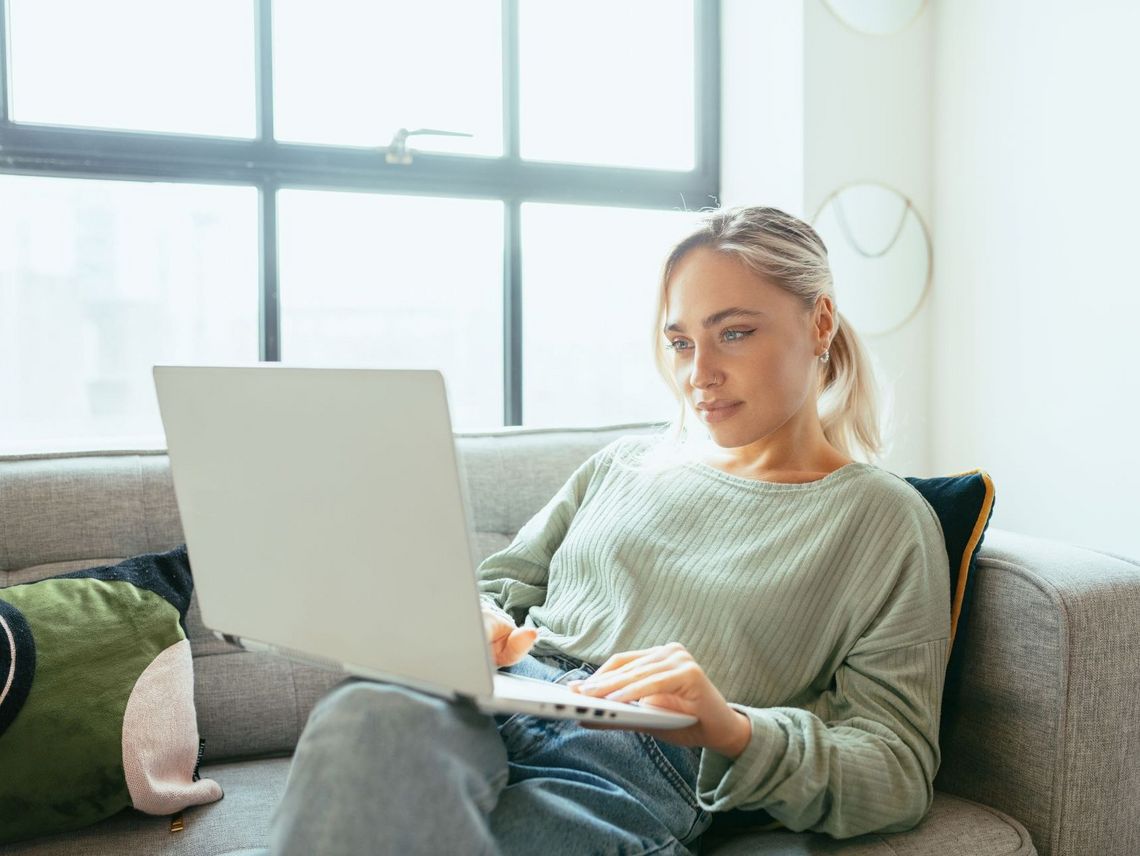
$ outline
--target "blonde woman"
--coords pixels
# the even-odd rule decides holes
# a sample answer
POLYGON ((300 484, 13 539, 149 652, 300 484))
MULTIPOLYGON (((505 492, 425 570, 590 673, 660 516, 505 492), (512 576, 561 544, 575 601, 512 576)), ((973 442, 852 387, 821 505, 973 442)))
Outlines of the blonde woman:
POLYGON ((698 723, 680 730, 630 730, 522 715, 493 717, 397 686, 355 681, 331 692, 314 710, 298 745, 286 792, 272 819, 271 850, 276 853, 690 853, 714 820, 818 831, 836 837, 911 828, 928 810, 939 760, 938 725, 950 626, 948 561, 940 524, 924 498, 905 480, 873 464, 881 444, 869 362, 860 341, 837 309, 824 243, 810 226, 774 208, 711 211, 697 230, 672 250, 664 265, 654 329, 657 364, 680 401, 680 415, 667 434, 626 436, 590 457, 510 544, 478 567, 485 623, 496 663, 512 672, 568 684, 580 692, 657 705, 694 714, 698 723))

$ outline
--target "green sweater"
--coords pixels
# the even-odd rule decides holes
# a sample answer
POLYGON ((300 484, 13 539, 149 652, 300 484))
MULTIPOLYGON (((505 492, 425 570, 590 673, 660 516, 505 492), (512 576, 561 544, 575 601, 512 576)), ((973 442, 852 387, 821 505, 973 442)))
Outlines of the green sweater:
POLYGON ((810 484, 780 484, 732 476, 696 460, 659 473, 642 472, 621 463, 648 440, 645 436, 621 437, 590 457, 504 549, 486 558, 478 568, 480 596, 524 625, 539 629, 534 652, 560 651, 597 665, 619 652, 680 641, 731 705, 751 718, 752 739, 735 761, 705 748, 701 753, 697 797, 705 810, 763 809, 792 830, 812 829, 837 837, 910 828, 926 815, 940 758, 937 736, 950 626, 949 566, 941 526, 925 498, 904 479, 876 466, 856 461, 810 484))

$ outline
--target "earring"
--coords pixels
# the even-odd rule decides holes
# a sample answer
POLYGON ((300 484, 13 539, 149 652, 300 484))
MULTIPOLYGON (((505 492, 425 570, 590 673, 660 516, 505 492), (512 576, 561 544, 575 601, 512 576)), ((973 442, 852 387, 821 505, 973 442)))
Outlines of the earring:
POLYGON ((819 358, 822 363, 827 364, 830 358, 829 350, 825 350, 825 351, 819 358))

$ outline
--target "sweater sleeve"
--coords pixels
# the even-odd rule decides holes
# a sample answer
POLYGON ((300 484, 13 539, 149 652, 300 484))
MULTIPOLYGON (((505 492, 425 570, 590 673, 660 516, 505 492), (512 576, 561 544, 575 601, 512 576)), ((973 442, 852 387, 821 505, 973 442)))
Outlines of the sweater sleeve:
POLYGON ((576 469, 546 505, 522 526, 510 545, 484 559, 476 570, 481 601, 521 626, 530 607, 543 604, 545 600, 550 561, 568 532, 576 512, 585 502, 619 440, 612 443, 595 453, 576 469))
POLYGON ((700 804, 709 811, 763 809, 793 831, 811 830, 845 838, 873 831, 888 832, 910 829, 924 817, 933 798, 933 781, 940 762, 938 735, 949 631, 949 585, 948 562, 940 525, 919 514, 918 535, 899 563, 897 581, 871 623, 840 664, 827 690, 803 706, 759 708, 730 703, 751 721, 752 738, 735 761, 707 749, 702 752, 697 787, 700 804))

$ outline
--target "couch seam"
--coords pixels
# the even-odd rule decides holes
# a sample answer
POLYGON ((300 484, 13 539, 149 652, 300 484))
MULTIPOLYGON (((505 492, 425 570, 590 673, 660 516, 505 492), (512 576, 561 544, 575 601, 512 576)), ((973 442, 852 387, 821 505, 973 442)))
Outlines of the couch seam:
POLYGON ((1009 855, 1011 856, 1021 856, 1026 853, 1026 844, 1032 844, 1032 838, 1027 830, 1021 822, 1009 815, 985 804, 955 796, 955 798, 963 800, 981 808, 1005 823, 1018 832, 1019 838, 1019 846, 1016 852, 1009 855), (1016 827, 1009 823, 1011 821, 1015 822, 1016 827))
MULTIPOLYGON (((1024 825, 1011 816, 982 803, 945 792, 941 792, 945 795, 983 810, 990 814, 1018 835, 1018 841, 1016 849, 1000 856, 1028 856, 1027 843, 1032 844, 1032 839, 1024 825)), ((901 852, 880 832, 876 837, 883 844, 895 855, 901 852)))
POLYGON ((294 701, 295 738, 293 741, 293 749, 295 750, 296 746, 300 739, 303 728, 300 718, 300 714, 299 699, 296 682, 296 672, 297 664, 290 661, 290 675, 294 701))
POLYGON ((1060 853, 1061 834, 1060 822, 1064 815, 1065 801, 1065 777, 1064 748, 1068 741, 1067 727, 1069 706, 1071 701, 1071 686, 1072 650, 1070 634, 1071 616, 1069 605, 1059 589, 1024 566, 1006 560, 979 556, 978 567, 984 562, 1011 572, 1014 577, 1019 576, 1036 587, 1058 606, 1063 618, 1060 640, 1062 666, 1058 678, 1064 702, 1057 718, 1058 738, 1054 766, 1054 795, 1050 802, 1049 835, 1051 852, 1060 853))

